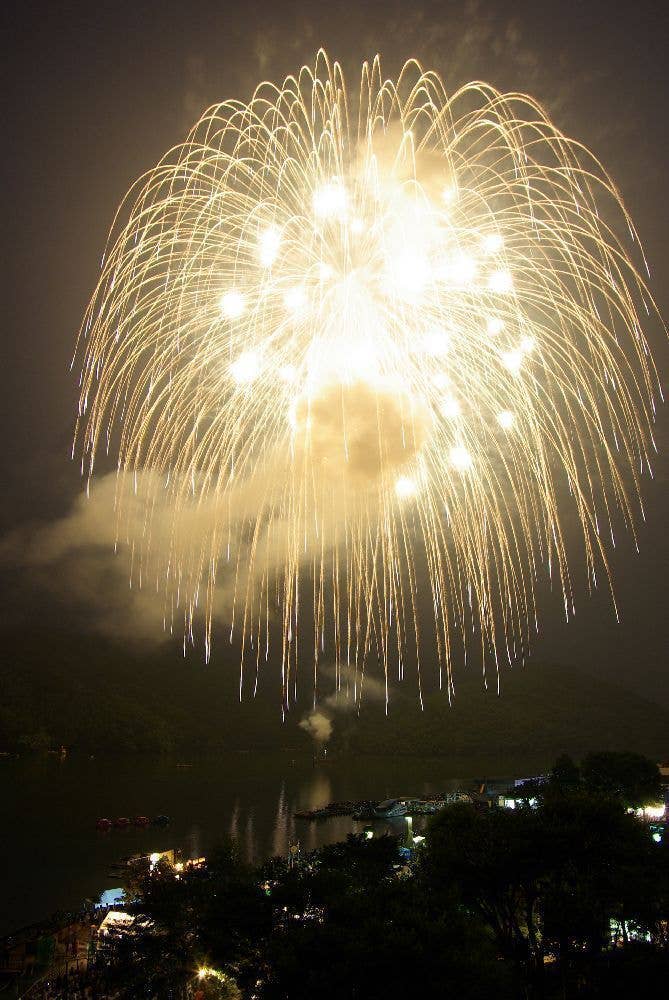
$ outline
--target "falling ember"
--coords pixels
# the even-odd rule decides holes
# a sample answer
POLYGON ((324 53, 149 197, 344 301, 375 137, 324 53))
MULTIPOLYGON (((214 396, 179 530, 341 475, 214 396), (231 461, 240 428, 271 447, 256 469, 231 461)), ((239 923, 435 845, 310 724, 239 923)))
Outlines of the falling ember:
POLYGON ((472 457, 468 450, 463 445, 459 445, 452 448, 449 455, 452 464, 457 470, 464 471, 469 469, 472 464, 472 457))
POLYGON ((234 380, 239 384, 252 382, 258 376, 260 367, 258 357, 254 351, 249 351, 243 353, 230 367, 230 372, 234 380))
POLYGON ((507 293, 512 291, 513 285, 513 278, 509 271, 495 271, 489 276, 488 283, 489 290, 495 293, 507 293))
POLYGON ((504 430, 509 430, 513 428, 515 421, 515 415, 510 411, 506 410, 500 412, 497 417, 498 422, 504 430))
POLYGON ((497 233, 493 233, 485 236, 482 241, 482 250, 487 255, 495 254, 500 252, 503 246, 503 239, 501 235, 497 233))
POLYGON ((395 484, 395 490, 398 497, 403 498, 409 498, 415 496, 417 491, 415 482, 411 479, 407 477, 399 477, 395 484))
POLYGON ((275 228, 271 227, 263 232, 259 240, 259 256, 260 262, 263 266, 268 267, 272 265, 277 257, 279 252, 281 237, 280 233, 275 228))
POLYGON ((221 299, 220 306, 222 315, 229 319, 236 319, 244 312, 244 299, 240 292, 234 291, 230 291, 223 295, 221 299))
POLYGON ((619 518, 633 531, 641 468, 647 467, 656 376, 639 319, 651 297, 629 252, 640 245, 631 221, 603 166, 581 146, 562 135, 532 99, 476 83, 448 96, 438 76, 408 61, 396 82, 384 81, 378 57, 362 69, 362 88, 345 86, 341 67, 319 52, 314 69, 304 68, 280 88, 262 83, 248 105, 232 100, 209 109, 187 137, 131 190, 118 213, 99 282, 85 316, 78 346, 82 370, 77 442, 89 477, 99 448, 108 447, 119 468, 119 533, 129 482, 144 510, 143 529, 131 538, 137 572, 164 592, 167 622, 180 616, 190 639, 201 612, 207 653, 221 588, 233 593, 232 622, 254 662, 278 649, 286 703, 292 698, 298 659, 297 634, 313 629, 312 652, 356 673, 371 659, 397 673, 421 639, 449 674, 472 631, 483 654, 498 663, 526 650, 536 618, 535 579, 541 567, 555 566, 566 609, 574 605, 563 525, 568 513, 579 524, 588 577, 607 565, 601 524, 619 518), (170 532, 156 530, 152 514, 158 502, 171 510, 170 532))

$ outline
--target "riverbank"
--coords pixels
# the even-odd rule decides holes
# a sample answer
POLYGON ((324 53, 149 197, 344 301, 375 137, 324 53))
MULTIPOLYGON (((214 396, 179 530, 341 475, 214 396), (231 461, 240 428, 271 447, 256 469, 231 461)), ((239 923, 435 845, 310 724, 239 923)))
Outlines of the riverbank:
POLYGON ((181 767, 179 759, 138 755, 89 760, 86 756, 13 758, 0 761, 0 781, 4 801, 12 803, 12 822, 0 825, 0 851, 8 860, 0 905, 0 936, 41 919, 45 913, 79 908, 83 901, 96 902, 102 891, 119 886, 115 867, 122 857, 181 848, 185 857, 201 857, 226 840, 235 839, 246 862, 254 864, 269 856, 285 855, 290 845, 298 840, 306 851, 364 830, 365 822, 343 815, 318 823, 295 819, 295 813, 315 810, 337 802, 378 802, 400 795, 425 798, 474 787, 474 780, 543 774, 552 761, 546 754, 510 755, 492 751, 484 755, 437 758, 366 756, 360 766, 350 755, 314 761, 311 753, 224 753, 193 759, 191 767, 181 767), (134 827, 96 831, 98 817, 155 816, 162 814, 172 817, 169 827, 134 827))
MULTIPOLYGON (((669 967, 666 936, 668 909, 667 855, 652 824, 633 813, 663 792, 654 764, 629 754, 593 755, 578 766, 566 757, 556 761, 548 779, 515 788, 529 808, 510 808, 510 799, 457 801, 441 811, 419 837, 358 836, 254 866, 245 864, 236 845, 220 849, 190 868, 175 861, 149 858, 131 867, 126 911, 109 917, 109 932, 95 965, 97 997, 175 996, 187 1000, 208 997, 308 1000, 315 995, 331 1000, 355 996, 401 998, 424 982, 427 996, 453 994, 467 1000, 490 996, 505 1000, 525 996, 545 1000, 596 995, 627 1000, 641 975, 647 992, 660 996, 669 967), (603 794, 614 777, 616 793, 603 794)), ((60 1000, 66 993, 49 993, 48 1000, 60 1000)))
POLYGON ((135 755, 90 759, 84 755, 10 758, 0 761, 0 780, 4 801, 12 803, 12 822, 0 826, 0 851, 9 860, 0 901, 0 936, 41 919, 46 912, 77 909, 84 900, 95 902, 103 890, 119 886, 111 872, 122 857, 181 848, 187 857, 199 857, 230 838, 238 841, 244 859, 253 864, 269 856, 286 853, 289 844, 299 840, 307 851, 363 828, 349 817, 340 817, 319 825, 294 819, 294 813, 345 800, 378 800, 399 794, 423 795, 440 792, 476 777, 520 773, 537 773, 549 762, 542 756, 524 760, 492 754, 465 759, 365 757, 364 766, 356 766, 349 755, 314 762, 310 751, 298 756, 292 752, 222 753, 193 759, 189 768, 176 766, 184 761, 174 757, 135 755), (106 832, 95 830, 98 817, 170 815, 170 827, 131 827, 106 832))

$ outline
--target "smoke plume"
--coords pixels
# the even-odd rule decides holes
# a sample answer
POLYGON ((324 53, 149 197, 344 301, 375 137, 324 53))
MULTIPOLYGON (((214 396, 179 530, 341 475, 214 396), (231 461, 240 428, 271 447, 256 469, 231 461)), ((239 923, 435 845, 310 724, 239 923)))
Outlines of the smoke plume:
MULTIPOLYGON (((357 713, 364 693, 365 703, 387 701, 387 692, 385 683, 364 673, 358 677, 354 683, 342 684, 322 700, 319 706, 304 716, 298 725, 309 734, 316 743, 323 744, 331 739, 334 728, 334 716, 357 713)), ((334 666, 325 666, 320 668, 319 673, 320 680, 329 678, 334 681, 338 675, 334 666)))
POLYGON ((313 711, 307 715, 300 721, 299 726, 307 732, 316 743, 323 744, 329 741, 333 729, 332 720, 321 711, 313 711))

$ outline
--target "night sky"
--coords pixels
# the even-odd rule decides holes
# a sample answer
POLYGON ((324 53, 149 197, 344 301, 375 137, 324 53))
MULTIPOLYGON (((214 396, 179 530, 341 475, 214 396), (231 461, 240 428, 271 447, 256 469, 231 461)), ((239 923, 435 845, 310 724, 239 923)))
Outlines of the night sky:
MULTIPOLYGON (((667 170, 669 151, 669 13, 664 3, 540 2, 347 3, 225 2, 135 2, 41 3, 8 1, 1 7, 6 48, 4 94, 4 311, 0 401, 3 431, 0 517, 2 572, 7 589, 0 624, 5 629, 65 619, 75 627, 89 628, 94 618, 68 590, 78 568, 70 565, 59 586, 46 586, 22 554, 54 519, 65 517, 82 489, 77 463, 69 460, 77 393, 76 375, 68 369, 80 320, 96 281, 105 238, 117 204, 134 179, 180 139, 206 106, 233 96, 247 100, 259 79, 280 79, 312 60, 321 44, 355 77, 362 60, 381 52, 385 73, 392 76, 410 55, 440 72, 450 89, 475 78, 536 96, 564 132, 584 142, 599 156, 619 186, 644 243, 652 273, 651 286, 663 315, 669 318, 669 244, 667 170)), ((639 556, 630 539, 620 535, 611 562, 622 621, 617 626, 606 591, 588 599, 580 582, 576 620, 565 626, 556 601, 546 603, 534 655, 614 679, 657 701, 669 704, 665 664, 669 632, 667 494, 669 463, 669 407, 663 406, 658 415, 655 478, 645 486, 647 521, 639 526, 639 556)), ((669 349, 657 324, 646 330, 660 372, 669 373, 669 349)), ((178 639, 164 653, 180 656, 178 639)), ((119 585, 121 573, 106 580, 110 589, 119 585)), ((98 573, 92 586, 103 587, 105 578, 98 573)))

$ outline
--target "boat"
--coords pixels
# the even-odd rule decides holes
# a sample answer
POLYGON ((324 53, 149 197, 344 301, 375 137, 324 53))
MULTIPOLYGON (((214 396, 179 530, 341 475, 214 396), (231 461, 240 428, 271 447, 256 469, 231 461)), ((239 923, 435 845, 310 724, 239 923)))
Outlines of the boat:
POLYGON ((96 828, 101 831, 107 831, 111 829, 112 825, 112 821, 107 818, 103 817, 96 820, 96 828))
POLYGON ((164 814, 160 814, 153 818, 152 825, 164 827, 170 824, 170 817, 164 814))
POLYGON ((119 817, 114 820, 113 824, 115 828, 126 828, 130 826, 130 821, 129 817, 119 817))
POLYGON ((151 822, 149 816, 139 815, 133 818, 133 823, 135 827, 147 827, 151 822))
POLYGON ((388 799, 379 803, 374 810, 374 814, 375 818, 383 818, 381 819, 400 817, 406 815, 408 805, 406 800, 388 799))
POLYGON ((375 803, 364 801, 347 801, 340 801, 332 802, 327 805, 313 809, 296 811, 294 814, 295 818, 310 820, 323 820, 331 818, 347 816, 355 816, 357 812, 366 807, 372 809, 375 803))

